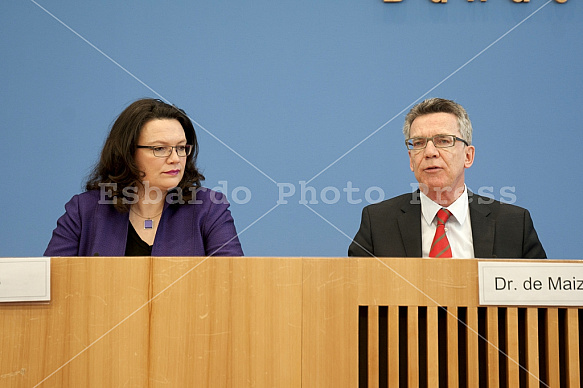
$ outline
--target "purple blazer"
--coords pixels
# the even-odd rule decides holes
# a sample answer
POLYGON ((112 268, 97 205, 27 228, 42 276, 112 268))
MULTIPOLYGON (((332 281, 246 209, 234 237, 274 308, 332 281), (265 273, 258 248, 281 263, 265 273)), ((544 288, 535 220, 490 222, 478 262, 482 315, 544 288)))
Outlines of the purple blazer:
MULTIPOLYGON (((228 208, 229 204, 223 194, 202 187, 196 193, 196 199, 182 204, 170 204, 166 200, 152 249, 152 256, 244 256, 237 235, 233 219, 228 208)), ((96 190, 76 195, 65 205, 66 212, 58 220, 44 256, 124 256, 126 247, 129 223, 129 213, 120 213, 110 204, 100 202, 101 193, 96 190)))

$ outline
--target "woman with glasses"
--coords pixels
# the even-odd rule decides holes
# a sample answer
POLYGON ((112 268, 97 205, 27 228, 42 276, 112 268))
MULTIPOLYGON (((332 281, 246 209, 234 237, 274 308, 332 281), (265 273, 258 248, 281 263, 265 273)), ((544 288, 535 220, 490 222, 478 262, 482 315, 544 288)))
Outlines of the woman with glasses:
POLYGON ((102 150, 100 160, 94 168, 86 184, 86 191, 73 197, 65 206, 66 212, 60 217, 44 256, 239 256, 243 254, 226 198, 220 193, 201 187, 201 181, 205 179, 196 166, 198 146, 193 124, 183 110, 155 99, 141 99, 128 106, 119 116, 113 125, 102 150))

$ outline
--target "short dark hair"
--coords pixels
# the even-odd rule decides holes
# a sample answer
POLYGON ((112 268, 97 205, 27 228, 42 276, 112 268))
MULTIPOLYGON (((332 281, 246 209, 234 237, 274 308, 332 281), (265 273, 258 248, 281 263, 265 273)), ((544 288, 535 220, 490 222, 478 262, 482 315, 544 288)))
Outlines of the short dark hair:
MULTIPOLYGON (((153 119, 175 119, 180 123, 184 131, 188 144, 193 145, 193 151, 187 156, 184 174, 178 186, 184 200, 189 201, 195 191, 190 188, 200 186, 205 177, 197 170, 196 163, 199 148, 193 124, 185 112, 177 107, 166 103, 158 99, 147 98, 138 100, 129 105, 118 117, 113 124, 102 150, 99 162, 95 165, 86 182, 86 190, 99 190, 103 184, 113 184, 112 195, 116 198, 123 198, 123 190, 127 187, 136 187, 140 185, 145 173, 139 169, 135 161, 135 155, 140 134, 145 124, 153 119)), ((126 201, 116 200, 113 206, 121 213, 129 211, 129 206, 126 201)))
POLYGON ((410 129, 413 122, 417 117, 432 113, 451 113, 457 117, 459 128, 462 138, 470 144, 472 143, 472 125, 466 110, 459 104, 451 100, 439 98, 430 98, 414 106, 406 116, 403 131, 406 140, 410 137, 410 129))

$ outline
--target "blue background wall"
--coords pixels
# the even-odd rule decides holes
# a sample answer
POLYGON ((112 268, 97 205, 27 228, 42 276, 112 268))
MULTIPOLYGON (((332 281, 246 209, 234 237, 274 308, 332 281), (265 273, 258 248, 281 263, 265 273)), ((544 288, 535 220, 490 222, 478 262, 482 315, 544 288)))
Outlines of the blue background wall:
MULTIPOLYGON (((41 256, 67 200, 82 189, 82 183, 98 155, 112 121, 133 100, 143 97, 160 97, 184 109, 196 123, 201 147, 199 163, 207 178, 206 187, 222 187, 233 203, 231 208, 246 255, 266 256, 343 256, 359 225, 361 209, 382 192, 386 198, 411 191, 415 180, 409 168, 401 130, 405 112, 415 103, 428 96, 454 99, 467 108, 474 126, 475 164, 466 174, 469 187, 530 209, 541 240, 551 258, 581 258, 583 230, 580 206, 573 206, 582 193, 583 133, 580 122, 583 99, 583 4, 575 0, 562 4, 546 0, 517 4, 509 0, 473 1, 451 0, 446 4, 435 4, 427 0, 408 0, 388 5, 379 0, 209 1, 48 1, 7 0, 0 2, 0 99, 1 124, 0 256, 41 256), (313 188, 318 203, 301 204, 301 181, 313 188), (278 191, 293 187, 297 194, 283 199, 278 191), (349 184, 361 190, 349 197, 344 190, 349 184)), ((306 200, 313 200, 310 188, 306 200)))

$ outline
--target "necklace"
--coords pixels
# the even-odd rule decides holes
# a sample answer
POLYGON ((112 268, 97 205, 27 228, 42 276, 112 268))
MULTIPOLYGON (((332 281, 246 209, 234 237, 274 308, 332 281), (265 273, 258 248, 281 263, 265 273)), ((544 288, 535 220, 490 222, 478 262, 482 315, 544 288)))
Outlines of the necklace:
POLYGON ((163 210, 159 213, 156 215, 152 217, 145 217, 136 212, 132 207, 130 207, 130 211, 131 211, 138 216, 144 219, 144 229, 153 229, 153 222, 154 222, 152 218, 155 218, 162 214, 163 210))

